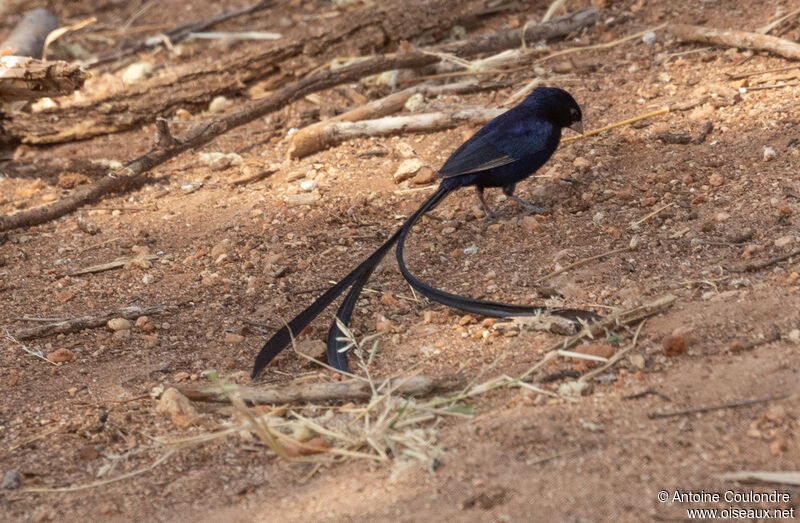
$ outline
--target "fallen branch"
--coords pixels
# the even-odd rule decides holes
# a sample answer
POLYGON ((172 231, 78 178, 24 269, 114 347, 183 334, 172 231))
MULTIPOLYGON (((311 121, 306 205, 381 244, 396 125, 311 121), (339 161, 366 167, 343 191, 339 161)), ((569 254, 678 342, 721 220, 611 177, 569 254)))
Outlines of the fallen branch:
POLYGON ((353 138, 366 137, 387 136, 399 133, 428 132, 449 129, 464 124, 483 124, 503 113, 504 109, 489 109, 481 107, 459 108, 452 112, 442 112, 426 113, 403 116, 391 116, 377 119, 352 122, 347 121, 329 122, 313 137, 314 143, 305 142, 303 152, 309 154, 315 150, 320 150, 353 138))
POLYGON ((24 493, 51 493, 72 492, 94 488, 120 481, 125 480, 150 471, 154 469, 169 458, 175 451, 171 450, 154 461, 153 463, 146 467, 122 474, 113 478, 103 480, 99 480, 89 483, 66 487, 49 488, 43 487, 33 487, 21 489, 17 492, 24 493))
POLYGON ((735 481, 745 483, 769 483, 800 486, 800 472, 780 472, 758 471, 740 471, 736 472, 724 473, 716 475, 717 479, 735 481))
POLYGON ((616 249, 596 255, 580 260, 553 271, 546 275, 534 281, 534 284, 537 285, 557 275, 587 263, 594 260, 604 258, 616 254, 630 251, 634 249, 628 245, 627 247, 616 249))
POLYGON ((222 60, 208 53, 201 61, 175 66, 147 80, 118 89, 99 99, 72 100, 54 108, 32 113, 19 113, 3 124, 5 133, 13 136, 26 143, 55 143, 80 140, 139 127, 151 122, 158 116, 169 118, 180 107, 196 107, 208 103, 216 96, 242 92, 244 87, 263 80, 263 90, 274 92, 309 72, 314 63, 328 60, 354 47, 379 48, 388 41, 409 41, 429 32, 440 33, 448 32, 453 25, 463 25, 475 17, 470 11, 488 0, 428 0, 403 0, 378 6, 371 4, 346 16, 336 17, 324 31, 319 27, 282 40, 233 50, 222 60))
POLYGON ((33 58, 16 56, 0 56, 0 102, 19 100, 33 100, 43 97, 54 97, 69 94, 82 87, 88 75, 78 66, 61 61, 52 61, 44 62, 33 58))
POLYGON ((76 276, 107 271, 123 267, 132 261, 147 262, 158 259, 158 255, 143 255, 145 256, 125 257, 118 258, 110 262, 92 266, 70 273, 69 276, 76 276))
POLYGON ((17 340, 26 340, 40 338, 60 334, 72 333, 87 329, 96 328, 105 326, 110 319, 119 317, 127 319, 134 319, 146 315, 157 315, 167 310, 165 306, 138 307, 133 306, 121 308, 117 310, 85 315, 54 323, 19 330, 10 334, 17 340))
POLYGON ((789 394, 745 400, 727 403, 719 405, 705 406, 690 408, 675 411, 665 412, 652 412, 647 415, 649 419, 655 419, 673 417, 699 413, 703 413, 717 410, 730 409, 781 400, 788 398, 789 394))
POLYGON ((87 67, 93 68, 103 64, 116 61, 120 59, 164 44, 165 37, 170 44, 174 45, 188 37, 192 33, 201 31, 218 24, 236 17, 248 15, 272 6, 273 1, 262 0, 251 5, 225 12, 210 18, 178 27, 163 33, 164 38, 152 37, 136 44, 98 58, 88 63, 87 67))
POLYGON ((740 267, 725 267, 726 270, 730 272, 737 273, 754 272, 765 269, 777 264, 795 257, 800 256, 800 249, 795 249, 795 250, 787 254, 772 258, 762 262, 753 262, 740 267))
MULTIPOLYGON (((371 75, 390 70, 418 67, 439 61, 438 57, 422 51, 413 51, 405 54, 377 56, 335 69, 324 69, 284 87, 263 98, 249 103, 237 111, 225 116, 198 122, 177 138, 178 143, 171 147, 153 149, 120 169, 111 172, 91 184, 82 186, 66 197, 51 204, 9 215, 0 215, 0 232, 21 227, 41 224, 70 213, 82 205, 99 199, 111 191, 129 184, 150 170, 183 152, 205 145, 221 134, 262 117, 306 95, 371 75)), ((547 23, 528 27, 524 32, 526 39, 539 40, 565 34, 594 23, 598 12, 594 9, 585 9, 547 23)), ((498 41, 511 45, 511 37, 502 39, 490 36, 468 40, 457 47, 457 53, 474 54, 492 51, 491 45, 498 41)), ((521 38, 521 31, 516 31, 517 36, 521 38)))
MULTIPOLYGON (((631 325, 663 311, 670 307, 678 298, 673 295, 666 295, 650 303, 627 310, 614 313, 605 316, 599 321, 585 325, 580 332, 553 345, 544 358, 530 368, 518 379, 523 380, 543 366, 551 359, 560 355, 567 349, 578 344, 584 338, 594 339, 609 330, 613 330, 622 326, 631 325)), ((607 364, 613 364, 619 359, 615 356, 608 360, 607 364)), ((632 344, 631 348, 636 345, 632 344)))
POLYGON ((440 85, 420 85, 403 90, 351 110, 324 121, 313 124, 301 129, 292 135, 288 154, 296 158, 301 158, 335 145, 353 136, 372 136, 368 134, 355 134, 351 136, 342 137, 356 128, 361 120, 374 120, 401 111, 411 96, 418 93, 433 95, 445 93, 461 94, 503 87, 508 84, 501 82, 496 82, 485 84, 477 84, 473 82, 461 82, 463 83, 440 85), (359 122, 355 124, 346 125, 350 122, 359 122))
MULTIPOLYGON (((251 404, 317 403, 331 401, 348 401, 369 400, 373 395, 370 382, 361 380, 349 380, 345 381, 264 388, 241 387, 236 390, 242 401, 251 404)), ((389 381, 388 386, 393 393, 418 396, 462 389, 466 383, 465 377, 458 375, 447 375, 440 377, 415 376, 408 378, 397 378, 389 381)), ((231 401, 224 395, 195 387, 176 387, 182 394, 194 401, 221 403, 227 403, 231 401)))
POLYGON ((681 41, 696 42, 763 51, 767 51, 789 59, 800 60, 800 44, 784 39, 763 34, 733 30, 725 30, 682 24, 668 25, 668 30, 681 41))

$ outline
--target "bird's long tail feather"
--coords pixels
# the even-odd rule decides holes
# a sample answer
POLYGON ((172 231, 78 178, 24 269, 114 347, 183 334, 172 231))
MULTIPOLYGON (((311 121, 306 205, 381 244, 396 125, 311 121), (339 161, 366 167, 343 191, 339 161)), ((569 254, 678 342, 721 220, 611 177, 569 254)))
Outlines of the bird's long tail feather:
MULTIPOLYGON (((435 207, 451 190, 440 186, 404 223, 400 228, 363 262, 328 290, 287 324, 280 329, 264 344, 256 358, 252 374, 253 379, 290 343, 293 335, 297 335, 340 295, 349 287, 352 286, 336 313, 336 317, 345 325, 347 325, 354 309, 357 300, 364 286, 377 265, 397 240, 405 229, 417 221, 421 215, 435 207)), ((339 340, 342 335, 335 320, 329 331, 327 344, 328 364, 340 370, 347 370, 347 358, 345 353, 339 350, 344 347, 344 342, 339 340)))
POLYGON ((407 268, 403 256, 403 249, 407 236, 419 215, 417 215, 414 221, 410 220, 399 232, 396 250, 396 256, 401 273, 413 288, 421 294, 431 300, 467 312, 496 317, 537 315, 546 312, 572 320, 580 319, 587 320, 595 320, 600 317, 593 312, 579 309, 559 308, 510 304, 471 298, 454 294, 432 287, 415 277, 407 268))

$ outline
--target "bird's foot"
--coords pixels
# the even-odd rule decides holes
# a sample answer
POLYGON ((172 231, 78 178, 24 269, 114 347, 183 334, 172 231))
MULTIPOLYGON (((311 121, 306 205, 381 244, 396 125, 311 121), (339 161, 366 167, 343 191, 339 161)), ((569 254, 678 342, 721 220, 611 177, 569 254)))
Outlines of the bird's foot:
POLYGON ((523 209, 523 217, 531 214, 544 214, 547 210, 546 208, 540 207, 532 204, 516 196, 512 195, 505 195, 509 198, 513 200, 520 205, 523 209))
POLYGON ((486 221, 490 221, 500 217, 503 213, 503 211, 501 210, 493 210, 487 207, 484 211, 484 215, 483 220, 486 221))

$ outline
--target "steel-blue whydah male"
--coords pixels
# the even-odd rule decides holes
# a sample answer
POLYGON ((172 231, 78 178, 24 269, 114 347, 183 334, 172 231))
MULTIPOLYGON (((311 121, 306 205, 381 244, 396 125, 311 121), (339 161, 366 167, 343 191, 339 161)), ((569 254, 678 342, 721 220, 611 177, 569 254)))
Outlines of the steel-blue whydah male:
MULTIPOLYGON (((346 326, 362 289, 375 268, 391 247, 397 242, 397 259, 402 273, 414 289, 430 299, 461 310, 489 316, 534 315, 545 311, 571 319, 591 319, 597 317, 593 312, 576 309, 548 309, 543 307, 506 304, 454 295, 427 285, 409 272, 403 260, 402 250, 408 233, 421 216, 434 208, 450 193, 464 186, 474 186, 481 204, 487 215, 493 215, 483 197, 484 188, 499 187, 510 198, 518 202, 529 211, 539 211, 535 207, 513 195, 516 183, 530 176, 547 162, 558 146, 564 127, 582 133, 582 111, 571 95, 562 89, 540 87, 531 92, 520 104, 490 121, 453 153, 438 172, 440 183, 437 189, 403 224, 391 237, 363 262, 272 336, 262 348, 256 359, 252 374, 255 378, 276 355, 290 343, 292 335, 299 333, 323 310, 350 286, 349 290, 335 316, 346 326)), ((339 370, 347 370, 347 358, 340 330, 335 320, 328 333, 327 351, 328 363, 339 370)))

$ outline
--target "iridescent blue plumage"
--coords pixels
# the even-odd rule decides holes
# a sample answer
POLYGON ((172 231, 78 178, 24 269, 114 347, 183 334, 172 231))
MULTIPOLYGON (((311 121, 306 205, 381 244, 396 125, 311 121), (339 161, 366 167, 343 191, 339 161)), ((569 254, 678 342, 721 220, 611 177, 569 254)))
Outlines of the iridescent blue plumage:
MULTIPOLYGON (((256 359, 253 371, 253 378, 291 341, 291 336, 300 332, 326 307, 349 287, 351 287, 335 316, 347 326, 360 292, 374 269, 393 244, 397 242, 397 258, 401 272, 414 289, 430 299, 463 310, 491 316, 526 315, 541 313, 544 307, 513 305, 474 299, 451 294, 432 287, 419 280, 408 271, 403 260, 402 250, 407 234, 420 217, 440 203, 447 194, 461 187, 474 185, 482 205, 488 214, 492 214, 483 197, 483 189, 489 187, 502 187, 504 193, 530 210, 537 209, 513 195, 516 183, 528 177, 545 164, 557 148, 564 126, 581 132, 582 111, 570 94, 558 88, 537 88, 518 105, 489 122, 452 154, 439 171, 440 184, 436 191, 415 211, 395 233, 368 258, 272 336, 262 348, 256 359)), ((347 370, 347 360, 339 327, 334 323, 329 330, 327 347, 328 363, 339 370, 347 370)), ((563 309, 549 312, 571 318, 592 318, 594 314, 583 310, 563 309)))

